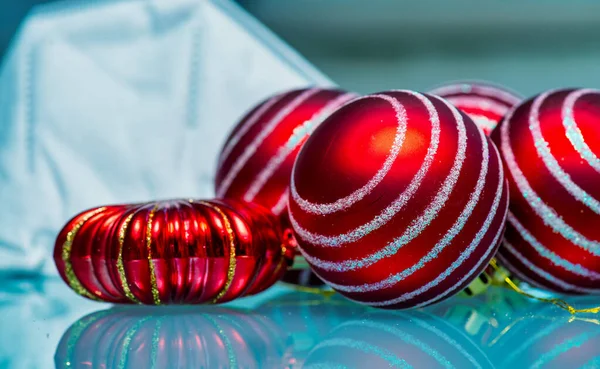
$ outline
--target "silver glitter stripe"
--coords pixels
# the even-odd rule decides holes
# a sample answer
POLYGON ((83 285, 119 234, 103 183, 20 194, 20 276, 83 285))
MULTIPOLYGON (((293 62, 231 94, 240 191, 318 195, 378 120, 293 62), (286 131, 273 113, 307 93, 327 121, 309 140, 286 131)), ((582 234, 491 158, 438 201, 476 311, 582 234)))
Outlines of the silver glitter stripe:
POLYGON ((288 203, 288 199, 289 193, 288 195, 289 188, 286 187, 282 194, 279 198, 277 202, 271 209, 271 211, 276 215, 280 215, 286 208, 288 203))
POLYGON ((597 214, 600 214, 600 203, 575 183, 574 183, 569 174, 564 171, 554 156, 553 156, 548 143, 543 136, 540 124, 540 108, 548 96, 555 91, 550 91, 540 95, 533 101, 529 118, 529 128, 532 134, 537 152, 540 157, 551 174, 575 199, 584 204, 591 210, 597 214))
POLYGON ((324 270, 339 272, 345 272, 365 268, 377 262, 382 259, 395 255, 398 250, 418 236, 437 216, 440 210, 444 205, 452 192, 460 174, 465 159, 465 155, 467 146, 467 138, 465 126, 461 115, 456 108, 439 97, 431 96, 446 105, 452 112, 457 125, 458 135, 457 153, 452 167, 442 186, 431 203, 419 218, 415 219, 401 237, 397 238, 379 251, 360 259, 352 259, 341 262, 336 262, 326 261, 306 254, 305 257, 310 264, 324 270))
POLYGON ((227 143, 222 152, 220 156, 218 166, 220 167, 227 158, 235 146, 248 131, 252 127, 256 124, 259 120, 267 111, 284 97, 288 95, 287 93, 274 96, 268 100, 263 104, 246 120, 242 126, 227 143))
POLYGON ((514 110, 511 110, 501 126, 501 148, 506 164, 514 179, 515 183, 523 197, 535 212, 544 222, 548 226, 556 233, 558 233, 567 240, 596 256, 600 256, 600 244, 596 241, 589 240, 570 226, 550 207, 544 203, 528 182, 517 163, 510 142, 509 131, 514 110))
POLYGON ((567 291, 575 291, 585 293, 598 293, 600 289, 586 288, 573 285, 558 278, 540 268, 535 265, 516 249, 512 244, 505 240, 503 245, 504 249, 515 257, 531 271, 539 276, 555 285, 556 285, 567 291))
POLYGON ((382 166, 374 176, 362 187, 358 189, 348 196, 341 198, 332 203, 317 204, 304 199, 298 194, 294 180, 291 181, 291 195, 293 199, 303 211, 313 214, 323 215, 337 212, 346 209, 362 199, 372 191, 385 177, 391 168, 397 157, 404 142, 407 126, 407 114, 405 108, 397 99, 387 95, 382 94, 366 96, 355 100, 379 98, 389 102, 395 111, 396 117, 398 124, 394 141, 386 158, 382 166))
POLYGON ((281 122, 286 117, 308 99, 323 90, 316 88, 315 88, 304 91, 296 97, 273 117, 265 126, 263 129, 252 141, 245 149, 243 153, 234 162, 230 170, 225 177, 217 191, 217 197, 223 197, 240 171, 262 143, 275 129, 281 122))
POLYGON ((402 341, 415 346, 439 363, 442 367, 450 369, 454 367, 450 361, 442 354, 436 350, 412 335, 402 331, 389 325, 378 323, 368 320, 364 320, 360 321, 353 321, 342 324, 336 327, 336 331, 344 328, 357 326, 362 328, 366 327, 372 329, 386 332, 398 338, 402 341))
POLYGON ((304 240, 312 244, 330 247, 338 247, 348 243, 355 242, 368 234, 384 225, 389 221, 404 207, 421 185, 429 169, 432 164, 439 145, 440 127, 439 117, 432 103, 425 96, 412 92, 408 92, 412 95, 416 97, 423 103, 427 110, 430 118, 431 128, 431 137, 429 146, 423 162, 420 168, 407 187, 394 201, 379 214, 370 221, 346 233, 335 236, 329 236, 312 233, 301 226, 294 217, 291 211, 289 213, 291 223, 295 230, 297 235, 304 240))
POLYGON ((541 256, 551 261, 554 265, 559 266, 572 273, 594 280, 600 280, 600 273, 597 273, 586 268, 579 264, 574 264, 556 254, 538 241, 519 221, 510 211, 507 218, 509 222, 526 242, 530 244, 541 256))
POLYGON ((448 95, 473 93, 477 95, 496 98, 501 100, 512 106, 517 104, 521 101, 521 97, 515 94, 498 87, 479 85, 475 85, 468 83, 460 83, 447 86, 443 86, 430 91, 429 93, 445 97, 448 95))
POLYGON ((514 275, 518 281, 526 283, 532 287, 541 289, 546 290, 549 288, 535 281, 524 274, 510 262, 506 258, 499 254, 497 254, 496 257, 500 264, 508 269, 512 275, 514 275))
POLYGON ((598 172, 600 173, 600 160, 587 145, 574 117, 574 106, 577 100, 584 95, 589 94, 600 94, 600 90, 586 89, 581 89, 570 93, 566 98, 562 110, 562 119, 563 125, 566 131, 566 135, 574 148, 588 164, 598 172))
MULTIPOLYGON (((493 221, 496 219, 496 214, 499 207, 503 192, 504 180, 501 168, 499 172, 498 184, 492 206, 482 226, 469 245, 447 269, 433 280, 427 283, 421 287, 413 291, 404 294, 394 299, 383 301, 368 303, 373 306, 386 306, 410 300, 428 291, 442 282, 447 278, 468 259, 470 258, 474 250, 479 247, 482 240, 487 234, 493 221)), ((488 255, 490 250, 495 246, 503 231, 503 227, 500 227, 497 231, 496 235, 493 241, 490 245, 483 245, 483 248, 487 246, 487 251, 484 255, 483 260, 488 255)), ((498 163, 500 163, 500 158, 498 154, 498 163)))
MULTIPOLYGON (((477 182, 474 190, 471 195, 467 204, 453 225, 432 249, 414 265, 379 282, 356 285, 342 285, 331 283, 330 286, 338 290, 348 292, 358 292, 362 293, 389 288, 393 286, 422 268, 428 263, 436 258, 452 241, 460 232, 463 228, 477 204, 485 185, 489 166, 489 156, 488 143, 482 131, 478 129, 482 145, 482 162, 477 182)), ((499 184, 496 196, 498 198, 495 202, 496 208, 490 209, 495 213, 502 190, 502 181, 499 177, 499 184)), ((489 226, 490 222, 483 225, 483 227, 489 226)), ((500 159, 498 155, 498 163, 500 163, 500 159)))
POLYGON ((276 154, 271 158, 267 164, 256 177, 251 184, 244 196, 244 200, 248 202, 252 202, 256 196, 275 172, 288 157, 290 153, 294 151, 303 141, 303 139, 309 136, 331 113, 344 104, 358 95, 351 93, 347 93, 341 95, 325 104, 325 106, 315 113, 309 120, 305 121, 302 125, 295 128, 285 144, 279 148, 276 154))
POLYGON ((511 106, 499 103, 495 100, 489 99, 485 97, 459 96, 452 96, 445 99, 456 106, 472 108, 481 109, 485 109, 485 110, 498 115, 503 116, 510 110, 511 106))
MULTIPOLYGON (((481 268, 484 261, 488 260, 492 251, 495 247, 488 247, 484 254, 473 268, 459 281, 451 288, 447 290, 433 298, 427 301, 418 304, 413 308, 417 308, 425 306, 441 300, 450 295, 456 293, 459 287, 464 285, 468 281, 470 281, 475 278, 474 274, 481 268)), ((492 241, 491 245, 496 245, 499 241, 504 232, 505 219, 503 219, 502 223, 492 241)), ((506 212, 508 208, 509 198, 507 195, 507 198, 504 211, 506 212)), ((506 192, 507 190, 506 186, 505 188, 506 192)))
POLYGON ((412 369, 412 366, 410 365, 404 360, 400 358, 394 353, 388 350, 371 344, 365 341, 343 338, 333 338, 322 342, 313 348, 313 351, 323 348, 334 346, 346 347, 362 351, 369 354, 373 354, 386 361, 390 364, 390 367, 399 368, 412 369))

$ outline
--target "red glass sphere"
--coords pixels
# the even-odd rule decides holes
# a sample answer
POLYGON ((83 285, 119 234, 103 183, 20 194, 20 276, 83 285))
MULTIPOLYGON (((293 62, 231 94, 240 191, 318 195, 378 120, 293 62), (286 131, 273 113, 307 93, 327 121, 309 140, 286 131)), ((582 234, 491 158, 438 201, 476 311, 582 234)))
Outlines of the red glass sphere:
POLYGON ((407 308, 427 305, 451 296, 469 284, 485 267, 495 252, 501 238, 506 212, 508 196, 499 155, 495 147, 470 119, 441 98, 409 91, 389 91, 357 99, 333 113, 309 138, 298 156, 292 176, 289 215, 298 243, 306 259, 316 273, 335 290, 352 299, 366 304, 387 308, 407 308))
POLYGON ((524 281, 539 287, 558 292, 571 293, 600 293, 600 91, 588 89, 565 89, 545 92, 521 104, 494 130, 492 137, 500 149, 510 185, 510 210, 504 244, 499 253, 499 259, 508 269, 524 281))
POLYGON ((298 152, 311 132, 331 113, 348 101, 356 97, 356 94, 330 89, 311 88, 289 91, 272 97, 254 107, 236 126, 228 138, 220 154, 214 190, 219 198, 234 198, 257 203, 271 210, 277 215, 284 214, 287 207, 288 188, 293 165, 298 152))
POLYGON ((266 209, 254 204, 239 203, 231 200, 208 201, 194 200, 176 200, 152 203, 100 207, 83 212, 69 221, 56 238, 54 257, 59 273, 67 284, 79 294, 92 299, 116 303, 177 304, 222 303, 244 295, 257 293, 274 284, 282 275, 287 267, 285 259, 291 256, 285 245, 281 228, 277 219, 266 209))
POLYGON ((429 92, 430 93, 444 98, 469 116, 475 123, 479 127, 488 135, 509 111, 513 107, 519 103, 522 99, 519 95, 505 88, 484 82, 456 82, 440 86, 429 92))

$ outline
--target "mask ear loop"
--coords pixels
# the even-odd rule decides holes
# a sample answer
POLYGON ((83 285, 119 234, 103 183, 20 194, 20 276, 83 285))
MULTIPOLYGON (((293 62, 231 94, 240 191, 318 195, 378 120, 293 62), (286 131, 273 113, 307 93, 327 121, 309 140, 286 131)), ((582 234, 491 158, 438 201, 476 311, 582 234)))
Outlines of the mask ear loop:
POLYGON ((591 313, 596 314, 600 312, 600 306, 596 307, 580 309, 575 308, 564 300, 556 298, 544 298, 533 295, 522 290, 507 274, 498 264, 495 258, 490 261, 490 265, 494 271, 503 281, 509 288, 523 296, 542 302, 553 304, 558 307, 569 312, 572 316, 581 313, 591 313))

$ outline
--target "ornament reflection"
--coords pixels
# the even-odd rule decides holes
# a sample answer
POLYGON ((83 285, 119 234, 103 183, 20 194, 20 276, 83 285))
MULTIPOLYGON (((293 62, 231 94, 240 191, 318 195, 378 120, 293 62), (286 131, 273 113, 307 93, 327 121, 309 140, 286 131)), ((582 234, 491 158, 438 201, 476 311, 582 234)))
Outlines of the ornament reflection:
POLYGON ((463 332, 446 322, 428 313, 413 311, 406 313, 376 312, 367 314, 359 319, 351 320, 341 324, 332 331, 328 337, 315 346, 309 355, 304 368, 401 368, 494 368, 486 356, 463 332))

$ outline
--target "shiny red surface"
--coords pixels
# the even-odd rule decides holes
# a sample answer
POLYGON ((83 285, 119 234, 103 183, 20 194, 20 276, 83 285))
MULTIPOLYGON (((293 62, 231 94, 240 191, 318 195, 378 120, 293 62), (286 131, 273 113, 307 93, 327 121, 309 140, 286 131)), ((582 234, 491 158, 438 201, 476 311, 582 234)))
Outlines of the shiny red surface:
MULTIPOLYGON (((132 215, 131 221, 126 229, 122 252, 123 268, 131 293, 144 304, 154 304, 151 277, 151 262, 155 274, 158 293, 162 304, 194 304, 210 302, 225 288, 230 264, 230 249, 229 236, 222 215, 212 207, 198 202, 191 203, 185 200, 175 200, 148 204, 109 206, 86 221, 75 235, 69 260, 76 277, 85 289, 100 300, 118 303, 132 303, 125 294, 117 264, 119 245, 119 232, 126 218, 132 215), (156 207, 150 226, 151 233, 147 234, 150 212, 156 207), (149 237, 152 257, 149 262, 147 243, 149 237)), ((257 205, 238 202, 231 200, 221 200, 208 202, 222 211, 230 222, 234 237, 236 266, 232 281, 227 291, 217 302, 225 302, 241 296, 256 293, 272 285, 281 277, 291 259, 291 250, 282 255, 282 244, 286 242, 278 220, 267 210, 257 205)), ((62 251, 68 232, 87 215, 96 209, 91 209, 76 216, 66 224, 56 240, 54 256, 60 275, 68 283, 62 251)))
MULTIPOLYGON (((252 184, 269 162, 288 142, 297 130, 302 130, 305 123, 312 120, 316 126, 316 118, 330 103, 347 93, 341 90, 327 89, 322 89, 311 96, 300 104, 288 114, 283 116, 269 135, 261 141, 253 154, 246 162, 222 197, 242 200, 252 184)), ((263 112, 240 138, 227 155, 221 153, 220 162, 215 179, 215 189, 217 193, 224 180, 248 147, 266 128, 277 115, 287 108, 303 93, 309 89, 301 89, 286 92, 276 96, 277 102, 263 112)), ((296 157, 309 132, 305 135, 299 135, 299 145, 290 152, 260 190, 252 201, 270 209, 276 207, 282 195, 286 196, 293 165, 296 157)), ((255 106, 240 120, 231 133, 224 145, 224 149, 247 123, 256 118, 255 114, 269 99, 255 106)), ((305 284, 318 285, 322 284, 316 277, 300 278, 297 273, 293 272, 286 276, 286 282, 302 284, 302 280, 310 281, 305 284)), ((287 224, 287 206, 283 204, 280 215, 283 223, 287 224)))
POLYGON ((522 99, 519 95, 503 87, 483 82, 456 82, 443 85, 432 91, 431 93, 447 99, 455 106, 472 118, 475 124, 479 126, 488 135, 509 111, 512 108, 522 99))
MULTIPOLYGON (((583 203, 576 200, 551 173, 537 153, 533 136, 529 127, 529 120, 534 97, 521 104, 514 112, 510 120, 509 141, 515 156, 516 161, 524 176, 543 202, 553 209, 568 225, 588 239, 596 242, 600 242, 600 216, 583 203)), ((595 199, 600 199, 600 174, 583 159, 568 139, 563 124, 561 111, 566 97, 572 90, 560 90, 550 94, 541 106, 539 116, 541 131, 559 165, 570 177, 573 182, 595 199)), ((510 187, 510 211, 527 230, 546 248, 556 254, 558 258, 563 259, 600 274, 600 264, 599 259, 567 239, 544 223, 543 219, 536 214, 516 185, 514 176, 507 170, 510 187)), ((505 239, 517 249, 529 263, 567 283, 580 288, 599 288, 598 281, 574 273, 544 257, 528 242, 519 233, 516 228, 508 223, 505 239)), ((586 143, 596 156, 600 156, 600 94, 582 96, 574 105, 574 117, 586 143)), ((498 254, 512 265, 511 270, 519 276, 523 276, 537 285, 550 290, 566 293, 575 293, 576 291, 565 289, 535 273, 520 260, 502 247, 498 254)), ((500 128, 507 123, 503 121, 494 131, 492 137, 497 144, 501 144, 500 128)))
MULTIPOLYGON (((292 177, 301 198, 316 203, 329 203, 349 195, 367 183, 382 166, 390 150, 399 123, 390 103, 378 98, 367 98, 350 103, 333 114, 313 133, 299 154, 292 177)), ((325 215, 312 214, 301 209, 295 201, 290 201, 290 210, 299 224, 310 232, 328 236, 335 236, 351 231, 375 218, 403 192, 422 165, 431 140, 431 123, 425 105, 415 97, 404 92, 384 92, 398 100, 406 110, 408 121, 405 140, 397 158, 385 178, 364 198, 345 210, 325 215)), ((319 275, 337 284, 354 285, 377 282, 410 268, 431 251, 445 233, 451 228, 466 205, 477 181, 482 162, 482 143, 478 129, 468 117, 464 116, 467 138, 466 157, 457 182, 446 203, 428 226, 415 238, 395 253, 361 269, 343 271, 325 270, 313 265, 319 275)), ((420 216, 429 205, 449 173, 457 153, 458 129, 450 108, 440 101, 426 95, 439 115, 440 125, 439 147, 429 170, 417 191, 401 210, 387 223, 356 241, 335 247, 311 244, 297 235, 297 239, 307 255, 334 262, 363 258, 379 251, 405 232, 411 223, 420 216)), ((493 144, 489 141, 489 166, 484 189, 470 217, 462 229, 446 248, 424 266, 392 287, 364 293, 341 293, 359 301, 386 301, 416 290, 433 280, 450 267, 479 231, 491 208, 500 177, 501 165, 495 153, 493 144)), ((503 225, 506 212, 507 192, 504 185, 499 207, 488 231, 469 257, 443 281, 420 295, 388 308, 408 308, 432 299, 453 288, 457 293, 483 270, 498 245, 491 242, 503 225), (461 278, 474 269, 471 279, 457 285, 461 278)))

